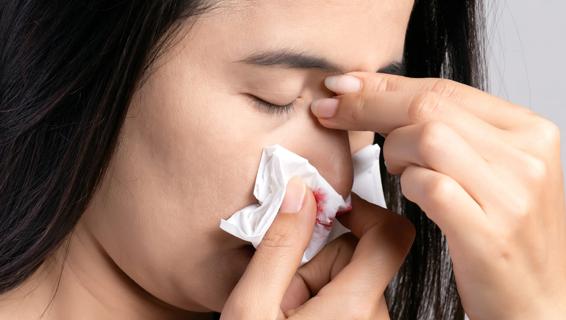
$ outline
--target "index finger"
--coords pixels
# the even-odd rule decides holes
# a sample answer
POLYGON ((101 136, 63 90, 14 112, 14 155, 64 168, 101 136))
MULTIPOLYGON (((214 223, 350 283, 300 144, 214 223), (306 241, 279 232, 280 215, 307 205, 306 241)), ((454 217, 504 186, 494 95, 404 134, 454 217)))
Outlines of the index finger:
POLYGON ((397 119, 398 126, 411 124, 411 107, 421 108, 421 102, 444 100, 449 100, 442 105, 456 106, 486 122, 502 129, 511 129, 518 126, 533 113, 528 109, 498 98, 476 88, 447 79, 431 78, 413 78, 389 74, 362 72, 351 72, 344 75, 339 75, 334 78, 328 78, 324 81, 328 88, 339 95, 332 98, 338 99, 338 111, 352 122, 353 127, 342 128, 353 130, 367 130, 363 126, 364 122, 380 120, 397 119), (356 81, 360 81, 359 85, 352 85, 356 81), (360 123, 362 127, 355 126, 360 123))

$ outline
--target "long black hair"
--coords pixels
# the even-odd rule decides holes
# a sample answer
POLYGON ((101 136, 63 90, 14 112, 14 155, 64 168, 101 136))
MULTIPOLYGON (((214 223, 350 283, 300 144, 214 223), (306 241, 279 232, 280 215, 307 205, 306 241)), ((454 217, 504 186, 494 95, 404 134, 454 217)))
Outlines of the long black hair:
MULTIPOLYGON (((0 2, 0 294, 16 287, 32 274, 64 241, 73 229, 103 177, 110 159, 118 142, 118 136, 133 93, 142 84, 147 71, 155 59, 168 45, 182 22, 215 8, 209 1, 170 0, 148 1, 126 1, 106 0, 74 1, 14 0, 0 2)), ((481 33, 483 29, 482 8, 478 0, 416 0, 406 36, 404 63, 407 75, 417 77, 444 77, 482 88, 485 77, 481 33)), ((382 181, 388 207, 408 217, 416 227, 417 237, 406 261, 385 292, 392 319, 462 319, 462 309, 455 286, 445 239, 440 231, 417 206, 402 196, 398 177, 382 171, 382 181)), ((376 134, 374 142, 383 145, 382 137, 376 134)), ((383 169, 383 155, 380 161, 383 169)))
MULTIPOLYGON (((487 79, 484 36, 485 24, 482 0, 417 0, 412 12, 405 40, 404 57, 405 75, 412 77, 438 77, 450 79, 482 89, 486 89, 487 79)), ((441 231, 425 214, 420 207, 403 196, 400 187, 400 176, 387 174, 384 164, 383 152, 380 154, 380 165, 383 189, 387 207, 409 218, 416 228, 416 237, 408 256, 398 273, 386 290, 386 297, 392 319, 464 319, 464 312, 456 288, 452 266, 445 237, 441 231)), ((375 133, 373 141, 383 147, 384 137, 375 133)))

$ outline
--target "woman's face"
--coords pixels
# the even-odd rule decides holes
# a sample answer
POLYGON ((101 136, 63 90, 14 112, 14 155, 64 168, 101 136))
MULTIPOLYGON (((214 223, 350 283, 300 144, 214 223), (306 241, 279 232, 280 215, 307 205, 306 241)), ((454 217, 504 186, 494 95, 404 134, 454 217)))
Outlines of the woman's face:
MULTIPOLYGON (((119 144, 108 171, 81 223, 118 268, 142 288, 161 301, 180 308, 200 311, 219 310, 244 270, 253 252, 247 243, 226 233, 219 228, 219 220, 256 201, 252 194, 255 177, 263 147, 277 143, 308 159, 340 194, 346 195, 351 188, 353 176, 348 132, 327 129, 318 124, 309 107, 312 99, 333 96, 323 85, 324 76, 340 72, 324 68, 324 60, 345 71, 375 71, 401 59, 406 28, 413 2, 409 0, 310 1, 229 1, 199 18, 191 29, 181 30, 174 46, 164 52, 152 67, 142 88, 135 93, 121 133, 119 144), (289 110, 258 106, 251 96, 255 96, 274 104, 283 105, 294 102, 289 110), (298 59, 292 55, 298 52, 321 59, 298 59)), ((365 135, 366 143, 371 143, 372 135, 365 135)))

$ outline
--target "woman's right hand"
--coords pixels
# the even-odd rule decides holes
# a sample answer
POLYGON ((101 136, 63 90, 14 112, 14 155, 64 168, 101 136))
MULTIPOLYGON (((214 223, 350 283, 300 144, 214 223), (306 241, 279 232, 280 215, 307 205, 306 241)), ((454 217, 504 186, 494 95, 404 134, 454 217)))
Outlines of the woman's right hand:
POLYGON ((258 247, 247 268, 228 298, 222 311, 220 319, 390 319, 383 294, 387 286, 403 262, 413 241, 415 233, 414 227, 406 218, 363 200, 352 192, 352 211, 339 217, 338 220, 352 231, 341 236, 328 244, 309 262, 299 267, 302 256, 312 234, 316 216, 316 202, 312 193, 302 182, 300 178, 295 177, 289 181, 284 200, 279 213, 258 247))

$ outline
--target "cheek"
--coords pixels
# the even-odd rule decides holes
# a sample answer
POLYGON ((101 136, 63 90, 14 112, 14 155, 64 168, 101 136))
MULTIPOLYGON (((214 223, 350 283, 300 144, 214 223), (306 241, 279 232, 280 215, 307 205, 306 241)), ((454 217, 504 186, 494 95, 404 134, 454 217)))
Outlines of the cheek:
MULTIPOLYGON (((118 266, 131 278, 156 297, 179 307, 195 309, 219 305, 241 275, 250 257, 250 252, 243 241, 229 235, 219 228, 220 219, 253 202, 253 186, 263 144, 259 126, 252 126, 248 115, 257 122, 257 114, 240 112, 218 97, 214 105, 206 103, 215 95, 210 92, 205 100, 205 95, 155 101, 147 94, 141 105, 133 105, 121 131, 120 143, 114 155, 97 202, 98 209, 90 223, 96 236, 118 266), (192 103, 178 103, 185 100, 192 103)), ((237 105, 239 111, 245 106, 237 105)))
MULTIPOLYGON (((154 197, 153 201, 167 203, 167 207, 183 212, 177 219, 194 221, 202 227, 216 229, 220 218, 229 216, 233 212, 253 201, 252 192, 263 141, 266 131, 265 124, 258 120, 257 111, 247 108, 242 100, 226 94, 220 94, 221 88, 208 84, 179 90, 157 87, 144 96, 143 104, 137 108, 140 116, 124 126, 124 135, 129 137, 129 150, 125 152, 141 160, 134 163, 125 162, 127 167, 122 169, 134 178, 143 176, 146 181, 153 181, 150 185, 145 184, 140 192, 147 193, 153 187, 162 196, 154 197)), ((135 106, 132 113, 136 113, 135 106)))

